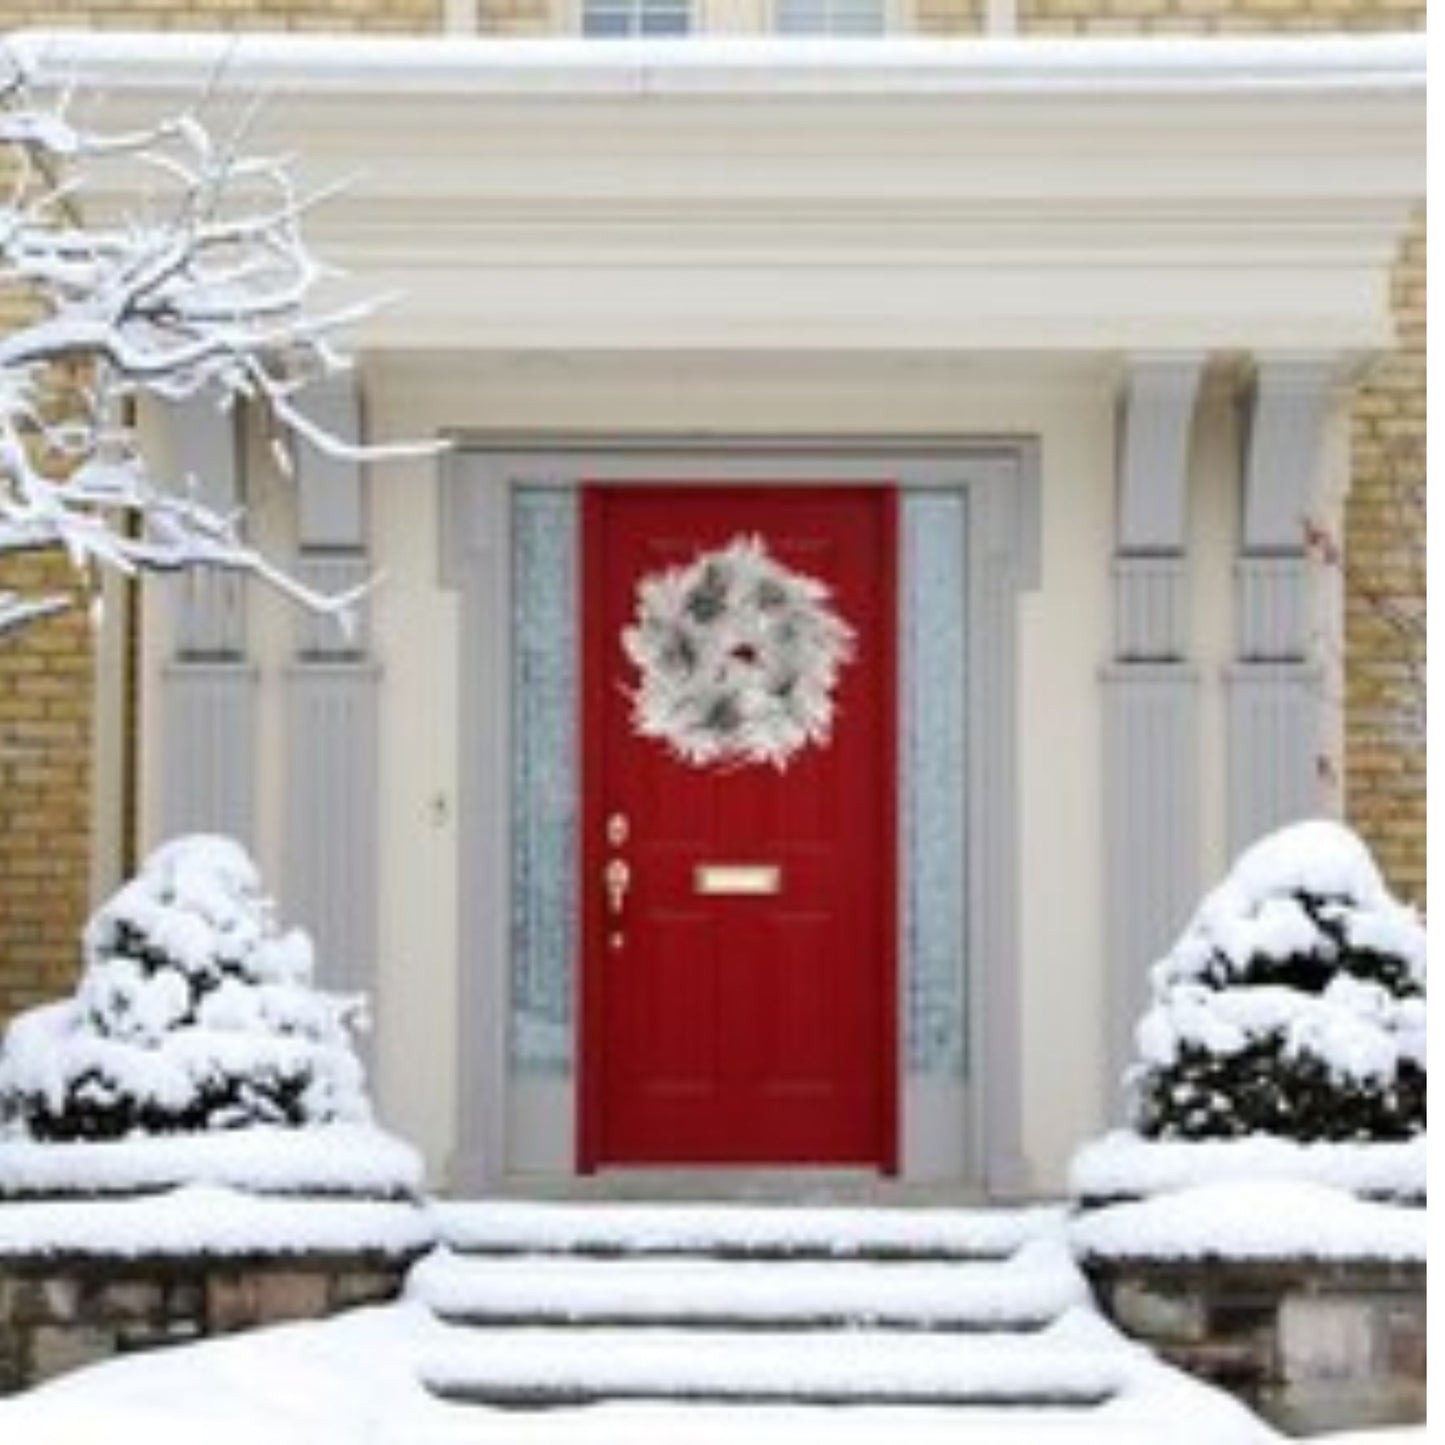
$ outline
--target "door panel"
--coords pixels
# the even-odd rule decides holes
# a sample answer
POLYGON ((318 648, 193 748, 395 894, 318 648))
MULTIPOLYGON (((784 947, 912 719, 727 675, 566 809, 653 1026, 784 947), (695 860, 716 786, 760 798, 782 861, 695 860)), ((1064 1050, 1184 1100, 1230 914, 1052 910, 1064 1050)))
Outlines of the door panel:
POLYGON ((690 484, 685 487, 594 487, 584 497, 583 941, 582 1164, 852 1164, 893 1168, 896 1154, 895 851, 895 499, 888 488, 737 488, 690 484), (755 535, 784 567, 827 583, 831 607, 855 632, 855 652, 836 680, 831 738, 805 744, 783 768, 753 762, 692 763, 633 728, 633 694, 640 677, 620 638, 636 617, 638 581, 755 535), (710 894, 699 889, 699 868, 734 864, 778 870, 776 892, 710 894), (629 870, 624 898, 613 899, 604 870, 621 863, 629 870), (607 829, 625 818, 626 839, 607 829))

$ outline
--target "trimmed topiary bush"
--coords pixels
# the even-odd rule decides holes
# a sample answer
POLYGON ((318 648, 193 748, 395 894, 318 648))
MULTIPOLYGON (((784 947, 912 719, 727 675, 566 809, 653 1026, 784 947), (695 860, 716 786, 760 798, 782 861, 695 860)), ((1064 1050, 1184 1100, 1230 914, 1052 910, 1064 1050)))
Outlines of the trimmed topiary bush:
POLYGON ((239 1128, 259 1124, 293 1126, 370 1120, 361 1065, 352 1046, 351 1029, 359 1020, 362 1003, 326 994, 312 987, 313 949, 305 933, 280 931, 251 860, 239 845, 227 839, 197 835, 166 844, 97 912, 84 933, 84 972, 74 999, 33 1010, 12 1022, 0 1060, 0 1123, 38 1140, 114 1139, 130 1135, 239 1128))
POLYGON ((1363 844, 1344 826, 1318 821, 1289 826, 1245 852, 1222 885, 1209 895, 1169 955, 1153 968, 1153 1003, 1137 1029, 1141 1060, 1128 1077, 1134 1126, 1145 1137, 1207 1141, 1264 1133, 1301 1141, 1406 1139, 1426 1131, 1426 952, 1424 928, 1415 912, 1391 898, 1363 844))

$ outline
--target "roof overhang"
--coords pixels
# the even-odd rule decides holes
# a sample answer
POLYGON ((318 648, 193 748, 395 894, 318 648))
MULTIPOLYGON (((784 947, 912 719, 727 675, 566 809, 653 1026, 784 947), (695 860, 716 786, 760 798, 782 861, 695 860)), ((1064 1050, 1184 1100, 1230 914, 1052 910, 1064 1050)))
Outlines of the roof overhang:
POLYGON ((317 248, 371 286, 402 296, 368 323, 364 345, 498 350, 940 352, 1247 351, 1358 354, 1392 344, 1389 268, 1411 210, 1424 196, 1425 41, 1409 36, 1293 40, 674 42, 419 40, 28 32, 13 42, 41 78, 106 91, 108 121, 188 104, 221 79, 222 95, 266 94, 265 136, 302 154, 308 177, 355 179, 313 217, 317 248))

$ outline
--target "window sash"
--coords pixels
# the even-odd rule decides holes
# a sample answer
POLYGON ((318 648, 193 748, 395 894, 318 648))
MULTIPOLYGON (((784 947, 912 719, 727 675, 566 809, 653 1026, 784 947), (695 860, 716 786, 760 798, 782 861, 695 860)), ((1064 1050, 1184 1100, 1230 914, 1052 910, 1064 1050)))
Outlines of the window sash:
POLYGON ((591 38, 661 37, 687 35, 692 30, 691 0, 582 0, 582 34, 591 38))
POLYGON ((887 13, 886 0, 776 0, 775 27, 780 35, 870 36, 883 34, 887 28, 887 13))

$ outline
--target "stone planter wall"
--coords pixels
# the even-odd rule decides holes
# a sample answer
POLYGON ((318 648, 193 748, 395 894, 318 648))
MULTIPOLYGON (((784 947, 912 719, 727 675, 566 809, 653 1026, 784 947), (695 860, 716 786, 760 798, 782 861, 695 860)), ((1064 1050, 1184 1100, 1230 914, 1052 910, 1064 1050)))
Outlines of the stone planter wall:
POLYGON ((72 1369, 127 1352, 225 1334, 263 1324, 321 1317, 352 1306, 387 1301, 397 1296, 412 1259, 385 1255, 327 1254, 231 1258, 181 1256, 135 1260, 104 1258, 0 1258, 0 1395, 24 1389, 72 1369))
POLYGON ((1365 1426, 1424 1422, 1426 1395, 1426 1298, 1424 1265, 1382 1262, 1093 1260, 1084 1264, 1103 1309, 1123 1329, 1178 1366, 1230 1390, 1285 1432, 1298 1435, 1365 1426))

